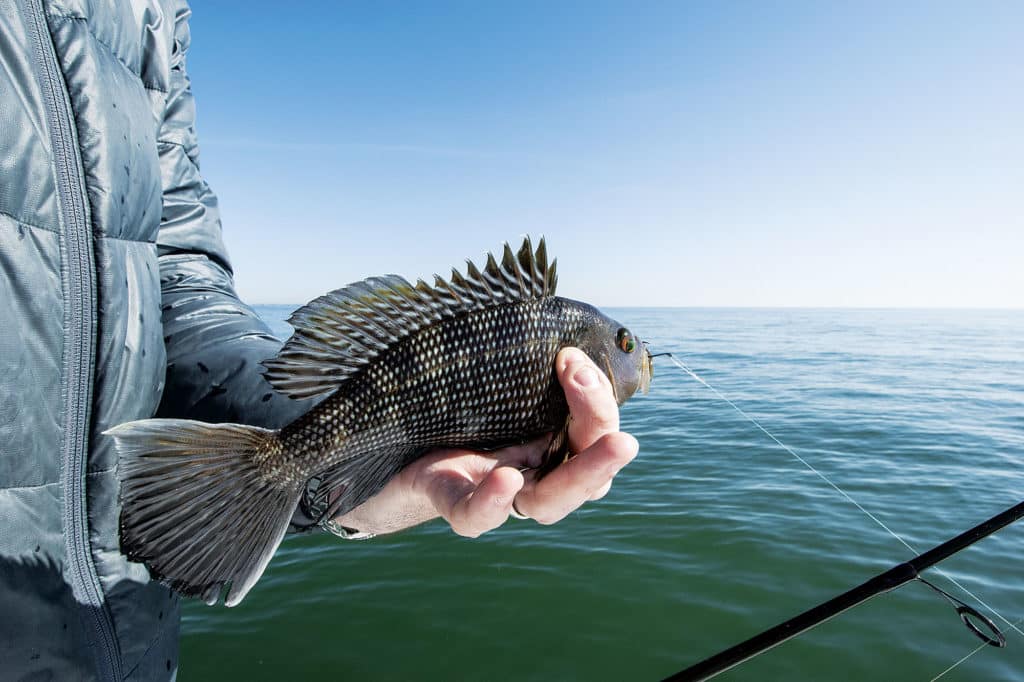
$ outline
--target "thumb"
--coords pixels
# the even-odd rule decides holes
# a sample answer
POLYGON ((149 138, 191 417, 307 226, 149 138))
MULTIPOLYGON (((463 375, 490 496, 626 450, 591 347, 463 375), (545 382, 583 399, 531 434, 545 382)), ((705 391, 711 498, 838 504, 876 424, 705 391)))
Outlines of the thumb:
POLYGON ((609 379, 582 350, 568 347, 561 350, 556 358, 556 373, 564 391, 572 419, 569 428, 569 439, 572 452, 577 453, 587 449, 603 436, 619 430, 619 412, 609 379))

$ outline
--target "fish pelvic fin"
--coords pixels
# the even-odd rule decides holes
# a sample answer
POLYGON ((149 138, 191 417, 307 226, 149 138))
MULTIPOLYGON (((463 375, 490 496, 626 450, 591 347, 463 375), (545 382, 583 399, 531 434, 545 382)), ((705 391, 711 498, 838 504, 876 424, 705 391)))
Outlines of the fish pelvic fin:
POLYGON ((121 497, 121 549, 131 560, 146 562, 153 576, 185 595, 200 598, 214 605, 227 585, 226 606, 238 605, 260 577, 285 534, 302 490, 302 482, 289 486, 270 479, 260 467, 260 455, 277 442, 277 431, 235 424, 213 424, 177 419, 149 419, 122 424, 105 432, 114 438, 120 459, 121 497))
POLYGON ((542 462, 536 473, 536 480, 540 480, 549 474, 561 464, 568 460, 572 455, 569 440, 569 430, 571 422, 571 418, 567 416, 561 428, 553 434, 544 454, 542 462))

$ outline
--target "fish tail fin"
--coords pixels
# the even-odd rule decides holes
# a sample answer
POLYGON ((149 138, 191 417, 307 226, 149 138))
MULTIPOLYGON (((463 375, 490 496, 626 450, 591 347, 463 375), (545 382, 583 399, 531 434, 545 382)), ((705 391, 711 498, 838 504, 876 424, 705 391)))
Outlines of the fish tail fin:
POLYGON ((277 431, 234 424, 213 424, 177 419, 149 419, 122 424, 105 432, 114 438, 120 458, 121 496, 121 546, 128 558, 147 563, 153 575, 184 595, 200 597, 209 604, 216 603, 224 586, 231 583, 224 601, 228 607, 239 603, 262 574, 285 534, 303 487, 300 482, 293 485, 275 482, 261 470, 258 454, 277 440, 277 431))

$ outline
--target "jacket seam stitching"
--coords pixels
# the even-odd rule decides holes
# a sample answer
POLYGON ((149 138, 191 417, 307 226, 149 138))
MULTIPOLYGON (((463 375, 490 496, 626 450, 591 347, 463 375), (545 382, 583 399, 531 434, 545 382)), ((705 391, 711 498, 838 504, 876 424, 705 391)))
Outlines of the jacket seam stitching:
POLYGON ((77 15, 57 14, 52 15, 64 22, 71 21, 79 21, 84 23, 87 31, 92 38, 98 44, 105 48, 111 57, 125 69, 132 74, 144 89, 159 92, 165 95, 170 91, 157 87, 146 82, 141 75, 132 68, 116 53, 112 47, 99 37, 92 29, 91 23, 87 17, 77 15))
POLYGON ((209 185, 206 182, 199 167, 198 160, 190 154, 187 146, 180 142, 164 140, 158 140, 158 144, 161 143, 181 148, 183 154, 190 164, 198 176, 198 182, 208 191, 210 191, 209 185))
POLYGON ((6 486, 1 490, 5 491, 9 491, 30 490, 62 485, 60 481, 55 481, 53 482, 29 485, 11 486, 6 486))
POLYGON ((3 216, 23 226, 56 234, 60 234, 60 229, 50 228, 24 221, 24 220, 4 211, 0 211, 0 216, 3 216))
POLYGON ((125 674, 124 678, 129 679, 135 673, 150 654, 150 653, 159 642, 165 638, 165 632, 160 631, 149 644, 134 666, 125 674))
MULTIPOLYGON (((30 490, 53 486, 58 486, 62 483, 59 481, 54 481, 45 483, 26 485, 6 486, 1 490, 30 490)), ((105 469, 86 471, 86 476, 95 476, 110 473, 115 471, 117 467, 110 467, 105 469)))
POLYGON ((94 237, 105 240, 109 240, 126 242, 155 245, 154 241, 146 239, 137 239, 121 236, 110 235, 100 232, 94 233, 94 237))
POLYGON ((199 167, 198 163, 189 152, 188 146, 184 143, 174 140, 160 139, 158 138, 157 143, 180 148, 185 156, 196 171, 199 172, 199 167))

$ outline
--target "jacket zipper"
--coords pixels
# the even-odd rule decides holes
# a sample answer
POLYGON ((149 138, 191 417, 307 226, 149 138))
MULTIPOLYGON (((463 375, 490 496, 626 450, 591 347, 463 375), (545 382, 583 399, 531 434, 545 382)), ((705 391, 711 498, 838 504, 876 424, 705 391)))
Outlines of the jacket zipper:
POLYGON ((29 0, 26 4, 32 19, 40 67, 37 74, 46 108, 57 178, 58 207, 63 225, 62 282, 64 308, 65 340, 62 363, 65 373, 61 479, 64 492, 64 537, 68 562, 66 573, 77 601, 84 606, 86 627, 92 630, 97 672, 102 679, 121 680, 120 655, 112 621, 92 558, 88 532, 85 478, 92 392, 92 365, 95 349, 95 284, 91 238, 83 173, 78 156, 73 116, 68 95, 45 16, 44 0, 29 0))

